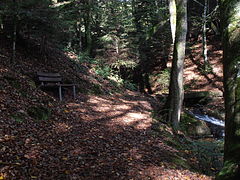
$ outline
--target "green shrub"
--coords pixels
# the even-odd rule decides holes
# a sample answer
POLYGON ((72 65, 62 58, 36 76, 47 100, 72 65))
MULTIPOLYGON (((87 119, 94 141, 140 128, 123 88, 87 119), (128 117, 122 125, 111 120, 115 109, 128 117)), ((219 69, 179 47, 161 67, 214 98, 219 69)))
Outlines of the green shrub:
POLYGON ((163 70, 160 74, 154 75, 150 77, 151 81, 154 81, 152 82, 151 83, 151 84, 155 84, 155 86, 159 88, 163 93, 167 93, 168 91, 170 80, 170 76, 171 72, 170 68, 166 68, 168 69, 163 70))
POLYGON ((138 88, 137 87, 135 84, 127 80, 124 81, 124 86, 125 88, 130 90, 133 91, 137 91, 138 88))
POLYGON ((81 63, 98 64, 100 60, 95 59, 90 57, 85 53, 82 53, 78 55, 78 62, 81 63))
POLYGON ((119 71, 121 67, 124 68, 130 69, 134 69, 137 65, 137 63, 133 61, 129 60, 128 61, 120 59, 118 59, 118 60, 111 64, 110 66, 113 68, 118 70, 119 71))
POLYGON ((95 66, 94 66, 93 70, 94 70, 96 74, 104 78, 105 79, 109 80, 113 85, 118 87, 122 86, 124 82, 122 78, 119 76, 117 72, 112 69, 109 65, 97 65, 95 66))

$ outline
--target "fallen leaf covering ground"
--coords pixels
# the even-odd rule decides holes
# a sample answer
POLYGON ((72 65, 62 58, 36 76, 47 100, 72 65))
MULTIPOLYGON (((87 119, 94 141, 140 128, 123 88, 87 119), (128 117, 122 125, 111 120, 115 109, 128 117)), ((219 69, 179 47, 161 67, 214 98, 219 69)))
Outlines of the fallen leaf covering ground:
POLYGON ((50 120, 37 122, 30 119, 26 122, 22 123, 16 123, 12 118, 6 122, 1 121, 0 141, 1 145, 0 154, 0 171, 3 177, 11 179, 182 179, 210 179, 209 177, 193 172, 175 164, 173 160, 177 155, 177 150, 165 144, 161 136, 157 137, 152 136, 151 129, 152 122, 151 113, 155 101, 150 97, 145 97, 137 93, 129 92, 124 95, 106 96, 96 96, 79 94, 75 101, 63 102, 60 104, 49 104, 53 111, 50 120))
MULTIPOLYGON (((96 76, 84 65, 79 66, 68 58, 54 51, 54 56, 49 56, 46 63, 38 59, 38 55, 31 55, 24 49, 17 51, 17 63, 9 64, 11 53, 0 43, 1 52, 0 61, 0 179, 10 179, 23 180, 27 179, 56 180, 67 179, 71 180, 86 179, 154 179, 158 180, 211 179, 211 177, 196 172, 201 168, 198 164, 197 160, 190 156, 189 152, 184 152, 186 156, 181 156, 184 150, 179 149, 166 143, 167 137, 163 134, 155 132, 152 114, 159 102, 154 98, 145 96, 139 93, 127 91, 121 94, 113 94, 109 93, 113 87, 106 81, 96 76), (60 72, 67 80, 78 84, 78 95, 75 101, 71 99, 71 91, 65 91, 64 102, 59 102, 55 92, 47 93, 37 88, 34 79, 34 74, 38 71, 50 72, 55 71, 60 72), (50 112, 49 117, 38 120, 30 115, 29 110, 33 107, 43 107, 50 112), (86 90, 95 88, 95 92, 106 91, 103 95, 87 95, 86 90), (195 169, 188 167, 182 164, 194 165, 195 169)), ((166 125, 159 123, 160 127, 172 134, 171 130, 166 125)))

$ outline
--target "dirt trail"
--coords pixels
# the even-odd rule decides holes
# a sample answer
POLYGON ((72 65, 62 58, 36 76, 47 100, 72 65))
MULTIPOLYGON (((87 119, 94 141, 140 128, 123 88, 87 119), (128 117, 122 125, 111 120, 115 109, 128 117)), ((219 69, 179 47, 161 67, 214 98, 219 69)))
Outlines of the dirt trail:
MULTIPOLYGON (((5 153, 2 162, 9 162, 0 164, 2 174, 12 178, 9 179, 115 179, 192 179, 210 179, 210 178, 175 166, 174 161, 177 150, 163 143, 161 137, 153 137, 151 128, 152 124, 151 112, 155 104, 154 99, 150 97, 146 97, 137 93, 128 92, 128 95, 101 96, 92 96, 80 95, 75 102, 63 102, 60 106, 56 106, 51 119, 47 122, 42 122, 34 125, 30 123, 25 125, 20 124, 12 139, 8 140, 1 140, 5 148, 1 153, 5 153), (58 116, 62 113, 62 117, 58 116)), ((9 131, 9 136, 15 133, 9 131)))

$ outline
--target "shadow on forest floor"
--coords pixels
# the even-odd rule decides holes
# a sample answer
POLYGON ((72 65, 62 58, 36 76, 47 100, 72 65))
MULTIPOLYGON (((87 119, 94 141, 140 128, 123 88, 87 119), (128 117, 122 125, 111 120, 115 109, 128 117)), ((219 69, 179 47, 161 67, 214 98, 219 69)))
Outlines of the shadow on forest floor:
POLYGON ((19 179, 29 178, 33 177, 37 179, 138 179, 157 179, 155 178, 167 179, 177 177, 183 179, 186 177, 193 179, 208 179, 208 177, 192 172, 187 159, 180 157, 179 150, 171 146, 166 143, 172 135, 169 130, 170 136, 159 134, 154 136, 152 128, 152 121, 151 114, 156 105, 155 100, 151 97, 145 97, 139 94, 133 93, 129 95, 103 96, 87 96, 80 93, 75 102, 63 102, 59 105, 54 107, 51 117, 48 121, 19 123, 17 128, 8 134, 15 134, 12 140, 3 142, 5 149, 5 153, 2 162, 10 162, 3 171, 13 175, 19 179))

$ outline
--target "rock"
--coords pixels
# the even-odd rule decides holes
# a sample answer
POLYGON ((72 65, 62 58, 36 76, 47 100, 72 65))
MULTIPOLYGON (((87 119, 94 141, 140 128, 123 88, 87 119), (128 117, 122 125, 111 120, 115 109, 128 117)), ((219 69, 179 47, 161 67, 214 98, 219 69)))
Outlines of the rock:
POLYGON ((196 124, 192 126, 187 129, 189 135, 196 136, 202 136, 211 135, 211 131, 206 122, 199 120, 196 124))
POLYGON ((208 124, 204 121, 199 120, 192 116, 192 115, 184 113, 180 122, 180 127, 182 131, 186 133, 190 136, 206 136, 211 135, 211 130, 208 126, 208 124))

